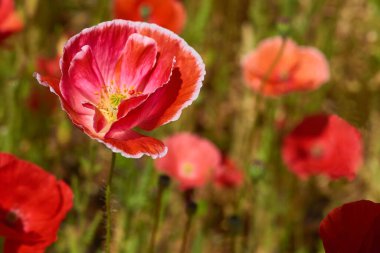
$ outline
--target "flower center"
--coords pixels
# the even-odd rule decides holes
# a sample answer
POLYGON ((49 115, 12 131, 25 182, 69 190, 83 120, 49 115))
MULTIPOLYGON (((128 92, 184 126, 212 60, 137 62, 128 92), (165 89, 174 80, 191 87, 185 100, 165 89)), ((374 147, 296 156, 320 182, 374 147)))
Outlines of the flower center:
POLYGON ((113 122, 117 120, 117 115, 119 107, 123 100, 142 94, 142 92, 137 92, 134 86, 128 87, 125 84, 121 87, 115 86, 113 81, 111 81, 111 85, 104 85, 100 93, 99 92, 100 98, 99 102, 97 106, 99 110, 107 120, 109 122, 113 122))
POLYGON ((19 219, 16 213, 12 211, 11 211, 7 213, 5 217, 5 223, 8 225, 12 226, 16 224, 19 219))
POLYGON ((312 157, 316 158, 320 158, 322 157, 324 152, 322 147, 319 145, 315 145, 311 148, 310 152, 312 156, 312 157))
POLYGON ((193 165, 189 163, 185 163, 182 168, 182 170, 184 174, 184 175, 189 176, 191 176, 193 173, 194 169, 193 165))

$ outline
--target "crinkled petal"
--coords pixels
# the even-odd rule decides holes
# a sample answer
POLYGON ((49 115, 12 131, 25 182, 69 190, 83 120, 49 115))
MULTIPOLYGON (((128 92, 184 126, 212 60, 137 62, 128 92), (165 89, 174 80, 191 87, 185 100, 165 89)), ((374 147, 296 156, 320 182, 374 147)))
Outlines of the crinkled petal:
POLYGON ((107 134, 104 139, 100 140, 102 142, 108 147, 114 151, 120 153, 124 156, 128 158, 138 158, 144 155, 148 155, 154 158, 162 157, 166 154, 167 150, 166 146, 160 141, 151 137, 145 136, 138 133, 132 130, 125 130, 121 132, 112 131, 107 134))
POLYGON ((83 108, 82 104, 85 102, 90 102, 94 104, 98 103, 100 99, 100 93, 105 83, 100 72, 98 65, 92 51, 90 47, 86 45, 82 47, 81 51, 78 52, 73 59, 70 65, 68 79, 64 79, 60 86, 62 93, 63 97, 78 111, 83 108))
POLYGON ((87 132, 91 132, 90 131, 92 124, 93 114, 93 110, 90 110, 90 112, 84 113, 79 113, 75 111, 63 97, 60 90, 59 85, 60 83, 58 79, 53 77, 45 76, 41 75, 37 73, 34 73, 34 76, 40 84, 44 86, 49 87, 50 91, 58 95, 63 110, 66 111, 69 117, 73 122, 74 124, 83 129, 87 132))
POLYGON ((102 73, 104 81, 108 84, 112 79, 117 62, 121 55, 129 36, 137 31, 135 29, 129 22, 120 20, 113 20, 115 21, 105 22, 93 27, 85 29, 80 33, 70 39, 65 45, 61 66, 62 74, 67 73, 71 62, 75 55, 80 51, 83 46, 88 45, 94 53, 94 56, 102 73))
MULTIPOLYGON (((166 57, 165 63, 169 65, 170 59, 169 55, 174 53, 175 61, 174 68, 178 68, 182 82, 181 88, 179 92, 178 98, 167 111, 167 113, 162 117, 166 119, 160 122, 160 124, 164 124, 178 119, 183 109, 191 104, 198 96, 205 73, 205 67, 200 55, 185 42, 179 38, 176 34, 153 25, 141 24, 138 29, 139 32, 156 40, 158 45, 165 45, 165 47, 158 48, 161 55, 166 57), (177 41, 177 43, 165 43, 169 38, 173 42, 177 41)), ((171 73, 167 68, 164 72, 171 73)), ((159 59, 157 64, 161 64, 159 59)))
POLYGON ((121 70, 115 74, 116 78, 116 84, 122 88, 127 87, 132 87, 140 91, 139 87, 142 82, 146 76, 152 69, 155 64, 156 60, 157 52, 157 47, 156 42, 152 39, 146 36, 141 35, 136 33, 131 35, 128 39, 126 46, 120 60, 120 65, 116 68, 121 70))

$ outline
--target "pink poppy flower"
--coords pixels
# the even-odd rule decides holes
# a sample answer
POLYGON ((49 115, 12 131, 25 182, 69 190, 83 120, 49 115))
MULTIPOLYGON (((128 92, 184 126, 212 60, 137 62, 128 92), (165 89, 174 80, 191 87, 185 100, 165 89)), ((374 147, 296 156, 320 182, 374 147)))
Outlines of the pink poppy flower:
POLYGON ((380 252, 380 246, 379 242, 380 236, 380 204, 365 200, 358 201, 349 203, 334 209, 324 218, 320 225, 320 235, 322 239, 324 247, 326 253, 375 253, 380 252))
POLYGON ((288 93, 298 91, 308 91, 316 89, 329 80, 329 69, 327 61, 322 53, 315 48, 298 46, 295 42, 288 38, 285 42, 282 37, 275 37, 264 40, 260 43, 257 48, 246 56, 243 61, 243 73, 246 83, 253 89, 267 96, 277 96, 288 93), (282 49, 283 42, 285 43, 282 49))
POLYGON ((57 240, 57 233, 60 225, 67 213, 72 208, 73 202, 73 194, 70 188, 62 181, 33 164, 26 161, 21 160, 11 154, 0 153, 0 237, 4 237, 4 248, 2 252, 7 253, 43 253, 47 247, 57 240))
POLYGON ((135 21, 145 21, 150 23, 154 23, 172 31, 176 33, 180 33, 183 29, 186 19, 186 14, 185 9, 183 5, 180 1, 176 0, 114 0, 114 11, 116 18, 135 21))
POLYGON ((177 35, 156 25, 122 20, 106 22, 85 30, 73 37, 66 43, 60 65, 62 75, 59 80, 49 76, 35 75, 40 83, 47 86, 59 96, 63 108, 68 114, 71 120, 87 134, 91 137, 103 143, 114 151, 120 153, 126 157, 138 158, 145 154, 156 158, 164 155, 167 149, 161 141, 136 132, 136 128, 149 131, 179 118, 182 109, 191 104, 197 97, 201 87, 205 72, 201 57, 177 35))
POLYGON ((221 186, 219 187, 232 188, 239 187, 243 182, 243 171, 239 169, 234 161, 227 157, 224 157, 223 160, 216 169, 215 180, 216 185, 221 186))
POLYGON ((14 0, 1 0, 0 3, 0 41, 4 39, 10 35, 23 29, 23 23, 19 15, 15 12, 14 5, 14 0))
POLYGON ((282 156, 285 163, 292 172, 296 173, 299 177, 304 178, 314 174, 323 174, 328 176, 332 179, 337 179, 343 177, 350 179, 354 178, 362 162, 362 154, 363 146, 361 136, 358 130, 342 119, 335 115, 328 115, 320 114, 307 117, 287 136, 285 137, 282 148, 282 156))
POLYGON ((217 147, 209 141, 191 133, 180 133, 175 135, 174 135, 164 141, 168 148, 168 153, 165 157, 155 160, 155 165, 158 170, 166 174, 179 182, 181 189, 186 190, 203 186, 213 177, 215 170, 221 161, 221 156, 217 147))

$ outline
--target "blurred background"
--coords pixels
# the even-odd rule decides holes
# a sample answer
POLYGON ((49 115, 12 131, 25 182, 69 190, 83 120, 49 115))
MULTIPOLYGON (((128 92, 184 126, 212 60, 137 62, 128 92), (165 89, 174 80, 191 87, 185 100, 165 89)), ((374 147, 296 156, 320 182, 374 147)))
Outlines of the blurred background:
MULTIPOLYGON (((234 189, 222 189, 210 185, 194 192, 198 207, 190 232, 189 253, 311 253, 324 252, 318 233, 319 223, 328 211, 341 204, 358 199, 370 199, 380 203, 380 57, 380 1, 376 0, 222 0, 184 0, 187 16, 186 26, 180 36, 199 52, 206 64, 207 74, 199 97, 191 107, 185 109, 180 119, 154 131, 151 135, 161 139, 182 131, 190 131, 210 140, 233 159, 244 172, 244 185, 234 189), (283 165, 280 152, 282 138, 304 117, 315 112, 335 113, 357 127, 362 133, 365 145, 365 161, 355 181, 340 180, 331 181, 324 177, 315 177, 301 181, 283 165), (242 81, 241 58, 256 46, 260 40, 277 35, 284 25, 289 28, 289 36, 299 44, 317 47, 325 54, 330 64, 331 80, 314 92, 292 94, 278 98, 260 98, 242 81)), ((104 185, 108 174, 111 152, 103 145, 89 138, 75 127, 60 108, 57 97, 39 85, 32 75, 36 71, 54 71, 54 64, 47 67, 44 60, 59 57, 63 43, 70 37, 85 28, 113 18, 112 0, 16 0, 16 9, 24 19, 24 30, 0 42, 0 150, 12 153, 37 164, 69 183, 75 193, 75 205, 62 225, 57 241, 46 252, 94 253, 101 252, 104 230, 102 216, 104 201, 104 185)), ((158 174, 151 158, 127 159, 117 155, 113 187, 113 207, 114 223, 112 248, 114 252, 146 252, 154 221, 153 211, 156 203, 158 174)), ((163 196, 161 223, 158 232, 156 252, 163 253, 179 252, 186 219, 186 213, 181 192, 174 182, 163 196)))

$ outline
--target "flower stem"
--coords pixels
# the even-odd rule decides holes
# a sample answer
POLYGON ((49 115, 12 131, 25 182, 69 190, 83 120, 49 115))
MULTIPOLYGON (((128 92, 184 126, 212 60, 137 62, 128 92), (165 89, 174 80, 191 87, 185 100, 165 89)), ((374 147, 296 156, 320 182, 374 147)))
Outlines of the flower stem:
POLYGON ((106 234, 105 247, 105 251, 106 253, 110 253, 111 251, 110 244, 111 246, 111 229, 112 225, 111 204, 111 188, 113 175, 114 167, 115 167, 116 153, 112 152, 112 157, 110 169, 107 183, 105 193, 105 199, 106 211, 105 215, 106 223, 106 234))
POLYGON ((287 42, 287 37, 285 36, 283 37, 282 38, 282 42, 280 48, 275 57, 275 58, 271 64, 268 70, 265 74, 262 80, 262 82, 259 89, 261 90, 262 89, 265 84, 266 86, 266 84, 272 73, 282 56, 287 42))
POLYGON ((162 174, 159 178, 158 183, 158 191, 155 205, 154 222, 150 243, 149 249, 149 253, 154 253, 155 251, 155 246, 160 219, 161 213, 162 200, 163 194, 166 188, 169 186, 170 180, 167 176, 163 175, 162 174))
POLYGON ((191 201, 186 204, 187 221, 186 222, 185 228, 182 239, 181 247, 179 252, 182 253, 186 253, 187 251, 187 246, 189 238, 190 231, 194 215, 196 213, 197 205, 195 202, 191 201))

